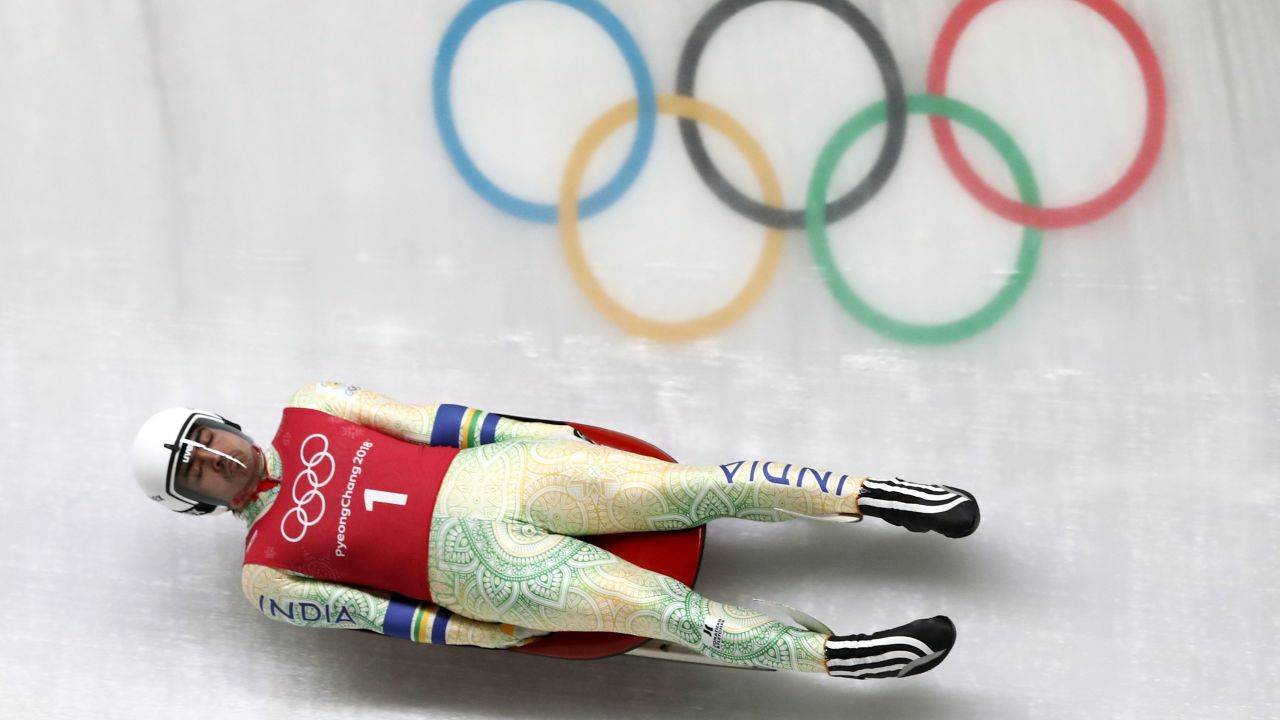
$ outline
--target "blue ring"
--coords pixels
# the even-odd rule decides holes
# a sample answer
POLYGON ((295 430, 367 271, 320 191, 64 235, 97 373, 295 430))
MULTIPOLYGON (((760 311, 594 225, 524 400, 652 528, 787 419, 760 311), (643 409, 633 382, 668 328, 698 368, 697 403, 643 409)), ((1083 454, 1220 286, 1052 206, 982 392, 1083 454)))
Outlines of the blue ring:
MULTIPOLYGON (((537 203, 519 198, 501 189, 487 178, 472 161, 463 147, 454 121, 450 95, 451 72, 461 42, 478 21, 494 10, 521 0, 472 0, 452 21, 439 47, 433 74, 433 103, 436 122, 447 153, 466 182, 488 202, 504 212, 523 219, 552 224, 557 222, 558 205, 553 203, 537 203)), ((641 171, 651 149, 656 121, 656 97, 651 77, 637 44, 619 19, 596 0, 550 0, 582 12, 604 29, 618 46, 629 68, 637 89, 638 115, 635 140, 621 169, 606 185, 579 203, 579 217, 590 217, 609 207, 631 186, 641 171)))

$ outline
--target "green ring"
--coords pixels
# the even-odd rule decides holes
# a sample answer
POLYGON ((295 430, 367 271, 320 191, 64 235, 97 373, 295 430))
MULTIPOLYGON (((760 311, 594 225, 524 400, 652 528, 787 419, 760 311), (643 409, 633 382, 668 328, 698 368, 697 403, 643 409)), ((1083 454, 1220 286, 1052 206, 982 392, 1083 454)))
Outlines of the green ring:
MULTIPOLYGON (((825 208, 828 189, 839 160, 865 132, 886 120, 886 102, 880 101, 861 111, 841 126, 823 150, 811 178, 806 209, 806 226, 811 248, 831 292, 848 313, 882 336, 912 344, 945 344, 967 339, 990 327, 1010 310, 1026 289, 1034 272, 1040 252, 1042 230, 1025 226, 1015 273, 1010 276, 1002 289, 986 304, 973 313, 956 321, 939 324, 916 324, 898 320, 873 307, 856 293, 840 273, 831 252, 826 229, 825 208)), ((928 95, 910 95, 908 99, 908 113, 945 117, 969 127, 991 143, 1009 167, 1016 181, 1021 202, 1033 207, 1041 206, 1038 190, 1028 162, 1011 137, 990 118, 972 106, 947 97, 928 95)))

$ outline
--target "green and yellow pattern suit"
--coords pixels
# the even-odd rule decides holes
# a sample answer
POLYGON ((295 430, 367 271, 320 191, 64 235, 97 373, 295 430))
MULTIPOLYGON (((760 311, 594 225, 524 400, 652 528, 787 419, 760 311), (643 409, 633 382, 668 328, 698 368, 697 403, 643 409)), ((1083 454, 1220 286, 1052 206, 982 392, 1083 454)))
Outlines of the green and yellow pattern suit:
MULTIPOLYGON (((719 466, 682 465, 593 444, 565 425, 517 420, 453 406, 403 404, 369 390, 328 382, 307 386, 294 395, 289 406, 320 410, 410 441, 428 442, 445 436, 461 448, 445 475, 433 513, 429 550, 430 590, 436 604, 416 607, 411 639, 497 647, 515 646, 544 631, 610 631, 675 641, 722 662, 772 668, 824 672, 824 634, 787 625, 757 611, 706 600, 682 583, 634 565, 573 536, 688 528, 722 517, 774 522, 802 515, 857 514, 856 498, 862 479, 784 463, 745 461, 719 466), (480 443, 482 425, 490 442, 480 443), (448 418, 443 435, 438 421, 448 418)), ((393 598, 370 590, 345 587, 260 566, 245 565, 243 580, 246 596, 265 613, 298 625, 360 628, 381 632, 393 598), (282 613, 289 602, 309 604, 328 611, 282 613), (348 613, 336 618, 334 607, 348 608, 348 613)), ((262 493, 241 514, 251 525, 275 498, 273 490, 262 493)), ((279 460, 269 447, 264 449, 273 477, 278 477, 279 460)))

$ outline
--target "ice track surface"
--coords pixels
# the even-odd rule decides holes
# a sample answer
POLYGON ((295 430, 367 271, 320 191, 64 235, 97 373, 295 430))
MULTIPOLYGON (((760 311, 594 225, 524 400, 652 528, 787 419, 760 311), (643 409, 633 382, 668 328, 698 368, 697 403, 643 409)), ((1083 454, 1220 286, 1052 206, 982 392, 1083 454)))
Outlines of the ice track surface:
MULTIPOLYGON (((1149 42, 1166 90, 1162 145, 1131 194, 1093 222, 1034 233, 986 208, 955 178, 924 115, 907 115, 880 189, 842 219, 771 232, 707 188, 662 97, 677 93, 683 47, 712 2, 605 0, 613 34, 579 6, 533 0, 493 9, 458 39, 448 76, 453 133, 475 169, 497 189, 545 209, 540 220, 502 209, 472 186, 451 156, 432 74, 463 2, 255 2, 0 0, 0 446, 3 450, 0 717, 469 717, 1270 718, 1280 715, 1276 482, 1280 473, 1280 344, 1277 231, 1280 4, 1264 0, 1003 0, 980 12, 957 38, 945 89, 1013 138, 1044 207, 1080 205, 1122 179, 1142 146, 1150 110, 1141 67, 1122 32, 1097 10, 1118 7, 1149 42), (766 458, 971 489, 983 502, 983 528, 965 541, 913 535, 872 521, 857 525, 714 523, 698 589, 728 603, 767 597, 799 607, 842 632, 867 632, 942 613, 956 620, 960 640, 945 664, 918 679, 878 682, 692 667, 628 658, 582 663, 296 628, 264 619, 239 591, 242 530, 230 517, 196 520, 159 513, 134 489, 126 453, 138 424, 153 410, 182 402, 222 410, 266 442, 294 388, 325 377, 368 386, 408 401, 455 402, 522 415, 578 419, 647 438, 686 462, 766 458), (555 216, 573 158, 583 199, 575 242, 555 216), (575 153, 585 129, 610 107, 641 97, 639 112, 575 153), (964 319, 1019 282, 997 314, 929 339, 902 329, 964 319), (702 326, 686 322, 722 308, 746 286, 746 303, 702 326), (673 327, 686 339, 652 339, 673 327)), ((819 4, 774 1, 741 10, 708 35, 693 73, 696 99, 723 111, 758 147, 698 119, 707 159, 746 202, 777 194, 802 222, 815 168, 840 125, 887 95, 871 44, 819 4)), ((957 1, 858 0, 897 66, 905 101, 926 91, 933 48, 957 1)), ((886 123, 871 123, 829 169, 829 201, 860 188, 886 143, 886 123)), ((999 194, 1016 195, 1015 174, 987 136, 957 125, 958 151, 999 194)))

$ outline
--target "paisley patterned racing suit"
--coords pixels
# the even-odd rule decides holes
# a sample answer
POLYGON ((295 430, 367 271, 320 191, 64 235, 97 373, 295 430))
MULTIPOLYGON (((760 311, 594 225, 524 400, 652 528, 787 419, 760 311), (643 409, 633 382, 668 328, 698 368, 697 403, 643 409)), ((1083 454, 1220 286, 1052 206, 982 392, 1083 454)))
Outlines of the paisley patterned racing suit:
POLYGON ((249 526, 242 584, 247 599, 268 617, 299 626, 362 629, 421 642, 512 648, 551 631, 610 631, 677 642, 724 663, 824 673, 824 633, 793 627, 756 611, 708 600, 674 579, 643 569, 574 536, 687 528, 725 517, 775 522, 801 515, 856 513, 861 478, 785 463, 743 461, 713 467, 672 463, 588 442, 567 425, 519 420, 459 406, 403 404, 375 392, 333 382, 309 384, 291 398, 275 442, 261 449, 270 478, 238 513, 249 526))

